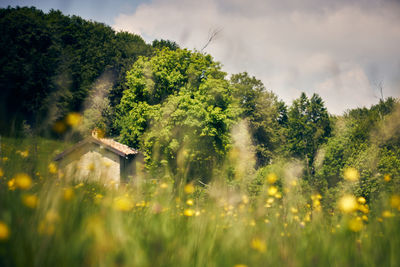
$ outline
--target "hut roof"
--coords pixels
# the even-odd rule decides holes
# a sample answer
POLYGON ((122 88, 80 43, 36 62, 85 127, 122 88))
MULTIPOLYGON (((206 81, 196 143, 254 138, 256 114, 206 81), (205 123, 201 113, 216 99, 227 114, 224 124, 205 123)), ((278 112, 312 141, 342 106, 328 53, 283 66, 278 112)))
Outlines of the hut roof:
POLYGON ((93 143, 103 147, 108 150, 114 153, 124 157, 131 155, 134 155, 140 153, 135 149, 131 148, 112 139, 106 138, 100 138, 93 136, 91 136, 81 141, 68 149, 57 155, 53 160, 57 161, 63 158, 75 150, 89 143, 93 143))

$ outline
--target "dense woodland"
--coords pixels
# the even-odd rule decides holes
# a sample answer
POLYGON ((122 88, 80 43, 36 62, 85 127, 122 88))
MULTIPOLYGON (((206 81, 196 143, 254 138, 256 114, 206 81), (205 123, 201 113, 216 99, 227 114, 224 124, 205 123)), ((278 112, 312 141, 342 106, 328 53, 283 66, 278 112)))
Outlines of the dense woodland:
POLYGON ((372 107, 349 110, 340 116, 330 115, 321 97, 316 94, 309 96, 303 93, 288 106, 258 80, 247 73, 228 75, 223 71, 222 66, 206 53, 181 48, 174 41, 156 40, 150 46, 139 36, 125 32, 115 32, 111 27, 74 16, 66 16, 55 10, 45 13, 34 8, 6 8, 0 10, 0 89, 0 127, 2 135, 15 136, 36 135, 51 138, 62 139, 73 134, 75 140, 86 135, 95 127, 103 130, 105 134, 142 151, 145 156, 147 169, 155 175, 171 175, 191 180, 206 182, 216 175, 216 171, 224 165, 227 180, 234 180, 237 167, 226 162, 236 153, 245 153, 236 149, 233 131, 238 124, 247 129, 251 142, 248 150, 255 155, 253 165, 259 172, 291 159, 301 162, 303 180, 321 192, 334 193, 339 190, 345 168, 351 166, 361 170, 361 181, 355 191, 368 198, 380 190, 383 185, 379 182, 384 175, 390 175, 397 186, 400 182, 400 139, 396 120, 399 110, 398 100, 390 98, 381 100, 372 107), (65 124, 65 117, 72 112, 82 114, 83 122, 78 131, 65 124), (391 133, 385 131, 389 126, 391 133))

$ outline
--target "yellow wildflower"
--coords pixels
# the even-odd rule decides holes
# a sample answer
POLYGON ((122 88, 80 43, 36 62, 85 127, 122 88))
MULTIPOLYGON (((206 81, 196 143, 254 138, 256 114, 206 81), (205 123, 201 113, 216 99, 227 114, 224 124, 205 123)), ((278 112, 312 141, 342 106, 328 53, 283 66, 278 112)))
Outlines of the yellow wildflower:
POLYGON ((14 190, 16 189, 15 180, 15 178, 11 178, 13 179, 10 179, 7 183, 9 190, 13 191, 14 190))
POLYGON ((193 199, 188 199, 186 202, 187 205, 192 206, 194 203, 193 199))
POLYGON ((28 150, 22 151, 18 151, 20 150, 16 151, 16 153, 18 153, 21 157, 25 158, 29 156, 29 151, 28 150))
POLYGON ((4 176, 4 172, 2 168, 0 166, 0 178, 4 176))
POLYGON ((384 174, 384 181, 387 182, 391 181, 391 179, 392 179, 390 174, 386 174, 385 176, 384 174))
POLYGON ((311 196, 312 201, 313 200, 318 199, 322 199, 322 196, 318 193, 311 196))
POLYGON ((102 199, 103 199, 103 195, 98 193, 94 196, 94 202, 97 204, 99 204, 102 199))
POLYGON ((84 184, 82 182, 76 185, 75 186, 74 188, 77 189, 84 186, 84 184))
POLYGON ((195 189, 192 183, 188 183, 190 184, 186 184, 184 188, 184 191, 186 194, 190 194, 194 193, 195 189))
POLYGON ((363 223, 361 218, 360 217, 356 217, 356 218, 351 219, 348 224, 349 229, 354 232, 359 232, 363 227, 363 223))
POLYGON ((65 188, 63 194, 63 198, 68 201, 69 200, 71 200, 73 198, 74 194, 74 192, 72 188, 68 187, 69 188, 65 188))
POLYGON ((51 162, 48 166, 48 170, 50 174, 56 174, 57 172, 57 167, 55 163, 51 162))
POLYGON ((297 214, 298 213, 298 209, 294 207, 293 208, 292 206, 291 211, 293 214, 297 214))
POLYGON ((79 113, 75 112, 72 112, 68 114, 66 118, 66 123, 70 126, 74 127, 78 126, 81 122, 82 121, 82 117, 79 113))
POLYGON ((32 209, 36 208, 39 202, 39 200, 37 196, 33 194, 22 195, 22 201, 24 205, 32 209))
POLYGON ((275 186, 270 186, 268 189, 268 193, 270 196, 274 196, 278 191, 278 188, 275 186))
POLYGON ((355 211, 358 207, 358 205, 356 199, 353 195, 345 195, 339 200, 338 205, 339 209, 343 212, 346 213, 350 213, 355 211))
POLYGON ((161 183, 160 186, 160 188, 164 189, 168 188, 168 184, 166 183, 161 183))
POLYGON ((196 212, 192 209, 185 209, 183 213, 185 216, 190 217, 194 215, 195 213, 196 212))
POLYGON ((251 248, 262 253, 266 251, 266 246, 265 241, 262 240, 258 238, 253 238, 251 242, 251 248))
POLYGON ((148 204, 146 202, 142 200, 143 201, 141 201, 135 205, 137 206, 135 207, 144 207, 148 204))
POLYGON ((247 265, 243 264, 235 264, 234 267, 247 267, 247 265))
POLYGON ((30 188, 31 188, 32 184, 32 180, 31 178, 28 174, 24 173, 19 173, 14 177, 15 181, 15 183, 16 187, 22 189, 22 190, 26 190, 30 188))
POLYGON ((94 163, 90 163, 87 167, 88 170, 90 171, 94 171, 95 167, 94 163))
POLYGON ((361 204, 365 204, 366 203, 366 199, 364 197, 361 197, 357 198, 358 203, 361 204))
POLYGON ((365 214, 368 214, 369 213, 369 209, 367 205, 360 205, 359 204, 358 209, 365 214))
POLYGON ((390 204, 392 208, 398 208, 396 209, 400 210, 400 195, 392 195, 390 200, 390 204))
POLYGON ((53 210, 49 210, 46 214, 45 216, 45 220, 48 222, 55 222, 59 220, 60 218, 57 212, 53 210))
POLYGON ((322 196, 319 194, 315 194, 311 196, 313 209, 316 211, 320 211, 321 210, 321 206, 320 199, 322 199, 322 196))
POLYGON ((344 178, 349 181, 353 182, 359 180, 360 175, 357 169, 356 169, 352 167, 349 167, 344 170, 344 178))
POLYGON ((242 201, 244 204, 248 204, 249 203, 249 199, 247 195, 242 195, 242 201))
POLYGON ((0 241, 7 240, 9 238, 10 232, 9 228, 8 228, 7 224, 3 223, 5 222, 0 221, 0 241))
POLYGON ((270 184, 274 184, 277 180, 278 177, 277 176, 275 173, 271 173, 267 175, 267 182, 270 184))
POLYGON ((389 218, 394 216, 394 214, 388 210, 386 210, 382 212, 382 217, 385 218, 389 218))
POLYGON ((122 197, 117 197, 114 201, 114 209, 121 211, 130 211, 134 206, 134 205, 133 201, 129 198, 125 196, 120 196, 122 197))

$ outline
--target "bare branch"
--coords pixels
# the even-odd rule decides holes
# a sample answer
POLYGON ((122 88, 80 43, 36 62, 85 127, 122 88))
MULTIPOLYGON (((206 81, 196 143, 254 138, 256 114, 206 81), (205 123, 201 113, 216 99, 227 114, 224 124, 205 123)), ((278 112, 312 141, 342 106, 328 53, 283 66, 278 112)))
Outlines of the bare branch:
POLYGON ((379 90, 381 95, 381 99, 382 101, 384 100, 383 91, 384 84, 383 80, 381 81, 377 84, 377 86, 379 90))
POLYGON ((206 43, 200 51, 201 52, 203 52, 206 47, 207 49, 207 47, 213 40, 222 30, 223 29, 216 29, 212 31, 211 31, 209 35, 209 37, 206 43))
POLYGON ((375 82, 374 84, 378 91, 380 95, 381 96, 377 96, 374 91, 374 95, 377 99, 378 98, 383 101, 384 99, 383 88, 384 90, 384 80, 380 80, 379 82, 375 82))

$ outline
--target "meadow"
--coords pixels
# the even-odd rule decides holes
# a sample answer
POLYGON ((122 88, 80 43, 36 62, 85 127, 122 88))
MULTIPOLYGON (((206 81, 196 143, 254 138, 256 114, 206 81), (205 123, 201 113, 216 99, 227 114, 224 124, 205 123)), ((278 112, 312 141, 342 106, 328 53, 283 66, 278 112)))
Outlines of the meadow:
MULTIPOLYGON (((231 181, 216 178, 206 185, 194 182, 176 184, 174 177, 166 176, 155 180, 148 174, 144 174, 133 183, 119 186, 77 182, 69 182, 57 176, 57 166, 51 158, 68 144, 39 138, 21 139, 1 138, 0 189, 0 266, 243 266, 400 266, 400 257, 398 250, 400 243, 400 196, 383 192, 372 202, 367 203, 365 198, 352 195, 350 187, 359 180, 358 170, 351 168, 346 169, 344 175, 346 180, 337 200, 329 205, 324 205, 324 197, 313 190, 297 177, 296 163, 284 162, 253 174, 251 181, 244 176, 231 181)), ((390 183, 387 176, 381 183, 390 183)))

